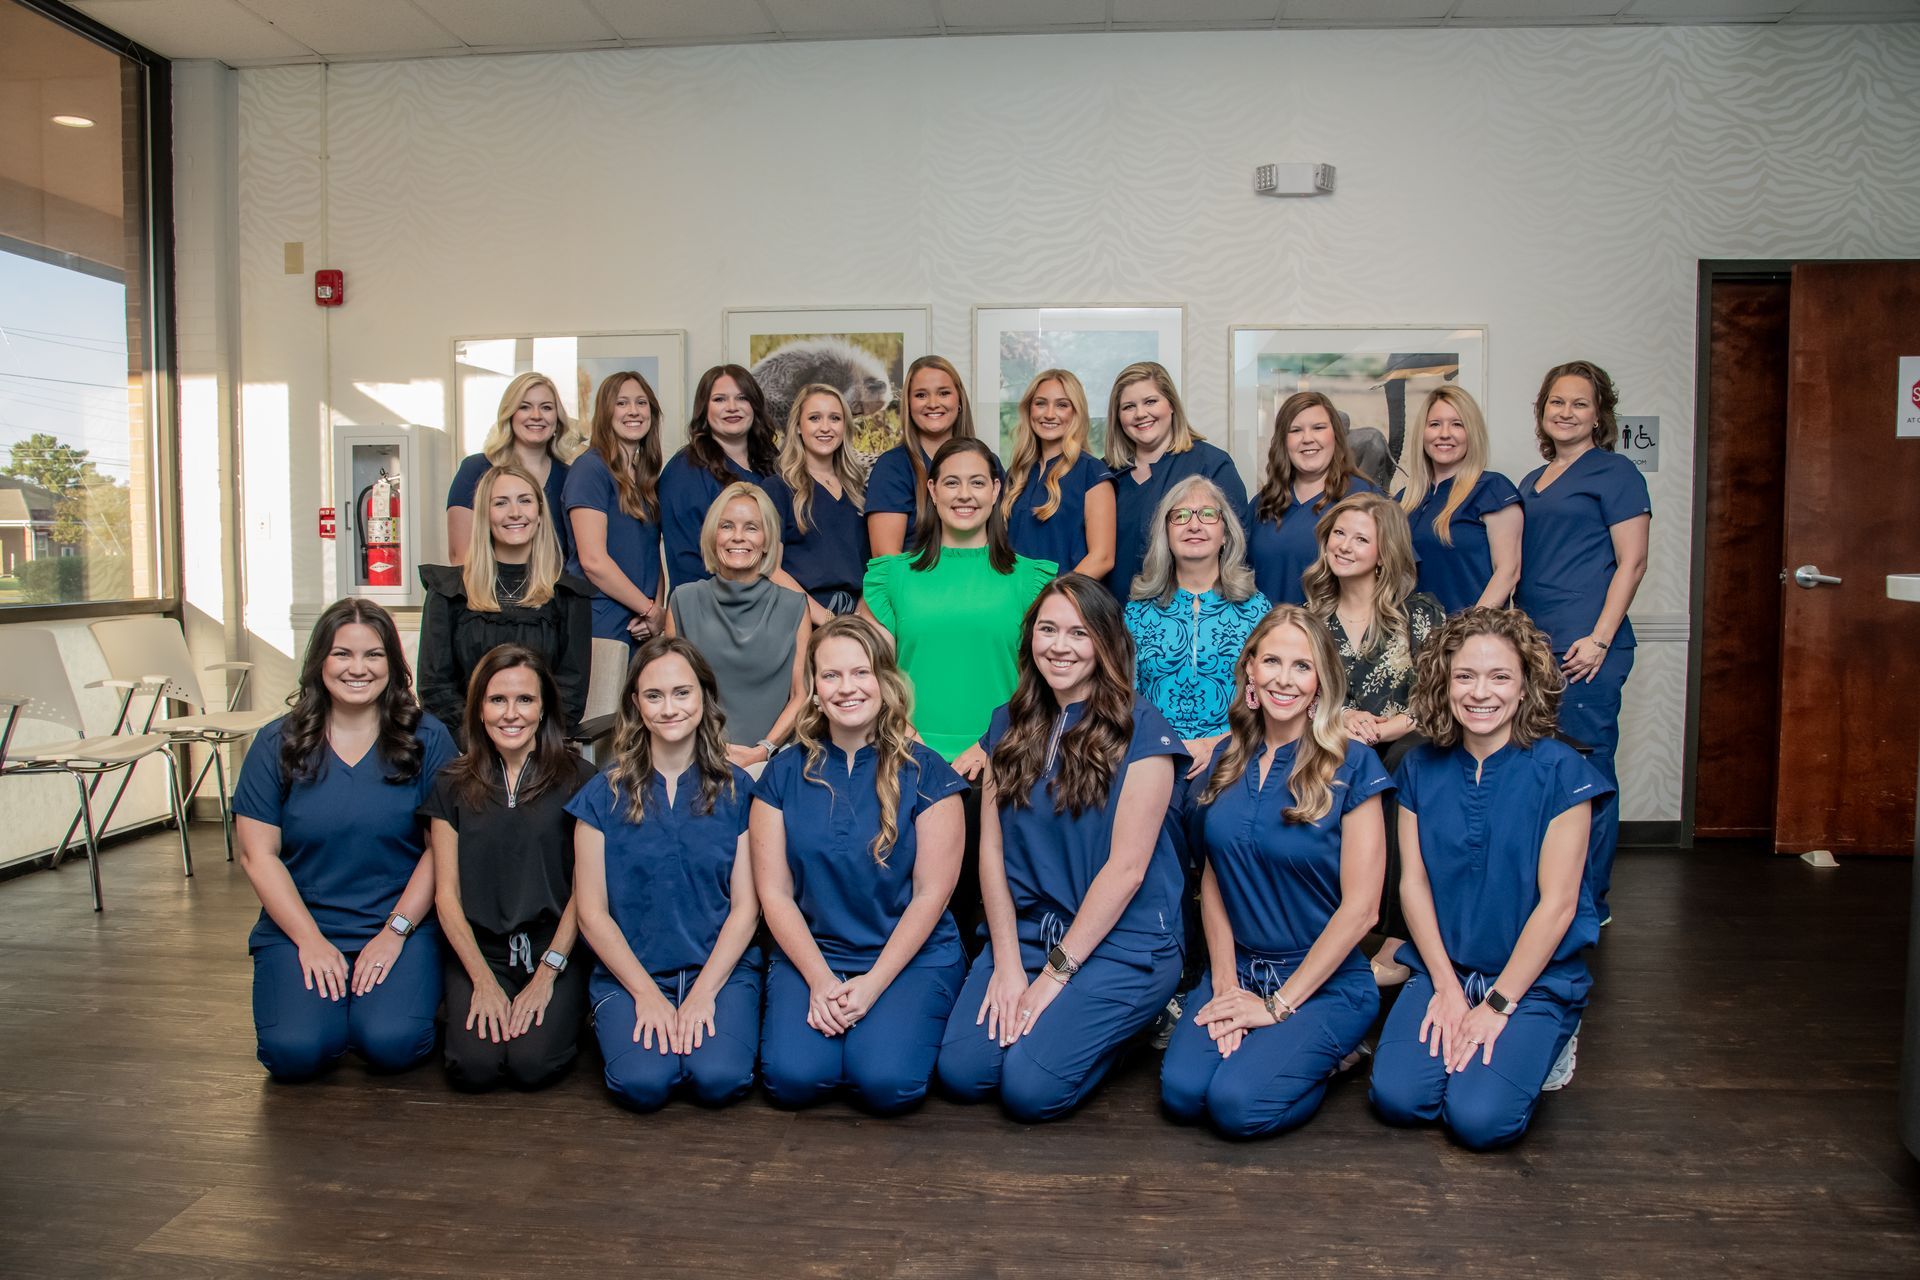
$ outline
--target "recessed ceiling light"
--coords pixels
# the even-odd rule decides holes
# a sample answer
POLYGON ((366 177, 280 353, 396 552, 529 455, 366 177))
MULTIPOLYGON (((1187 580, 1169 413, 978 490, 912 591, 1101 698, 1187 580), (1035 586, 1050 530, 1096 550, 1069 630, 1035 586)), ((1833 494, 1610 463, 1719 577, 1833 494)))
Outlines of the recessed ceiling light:
POLYGON ((95 122, 90 118, 74 115, 56 115, 52 117, 53 123, 72 128, 88 128, 93 127, 95 122))

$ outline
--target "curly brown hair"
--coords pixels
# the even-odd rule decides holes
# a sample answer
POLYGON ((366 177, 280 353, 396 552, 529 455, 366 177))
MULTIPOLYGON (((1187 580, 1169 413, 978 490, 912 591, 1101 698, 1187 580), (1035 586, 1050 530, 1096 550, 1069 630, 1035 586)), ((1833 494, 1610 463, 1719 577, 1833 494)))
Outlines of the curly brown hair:
POLYGON ((1519 658, 1524 690, 1510 729, 1512 744, 1525 749, 1554 734, 1557 724, 1557 711, 1566 683, 1546 636, 1522 610, 1477 606, 1454 616, 1431 634, 1417 656, 1410 709, 1426 738, 1439 747, 1452 747, 1462 741, 1463 733, 1452 711, 1450 693, 1452 660, 1470 638, 1488 634, 1508 642, 1519 658))
POLYGON ((1590 361, 1575 360, 1554 366, 1545 374, 1534 403, 1535 433, 1540 454, 1550 463, 1555 457, 1555 445, 1542 426, 1546 403, 1553 384, 1561 378, 1569 376, 1582 378, 1591 385, 1597 416, 1591 439, 1596 447, 1610 452, 1614 450, 1619 438, 1619 430, 1616 412, 1618 397, 1614 383, 1605 370, 1590 361))
POLYGON ((296 690, 288 698, 290 709, 283 723, 280 757, 282 776, 290 782, 314 780, 324 763, 331 701, 324 684, 323 670, 339 629, 351 624, 365 625, 376 633, 388 664, 388 681, 377 701, 380 717, 377 752, 388 770, 383 780, 396 784, 414 781, 422 766, 423 748, 415 733, 423 712, 415 696, 405 650, 391 615, 377 603, 351 596, 334 602, 320 615, 309 638, 296 690))

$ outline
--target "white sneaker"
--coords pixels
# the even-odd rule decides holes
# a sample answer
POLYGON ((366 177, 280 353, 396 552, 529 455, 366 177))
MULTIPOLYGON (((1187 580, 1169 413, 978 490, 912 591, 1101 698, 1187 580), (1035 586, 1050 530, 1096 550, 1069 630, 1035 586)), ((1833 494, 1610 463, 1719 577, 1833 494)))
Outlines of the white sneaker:
POLYGON ((1558 1091, 1570 1083, 1575 1071, 1578 1042, 1579 1026, 1577 1023, 1575 1032, 1568 1040, 1541 1087, 1542 1092, 1558 1091))

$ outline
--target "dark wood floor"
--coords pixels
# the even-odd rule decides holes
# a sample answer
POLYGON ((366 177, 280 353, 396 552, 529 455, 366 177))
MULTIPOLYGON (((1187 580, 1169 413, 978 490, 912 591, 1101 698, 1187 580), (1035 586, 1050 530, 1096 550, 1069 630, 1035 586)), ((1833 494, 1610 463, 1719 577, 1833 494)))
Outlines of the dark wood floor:
POLYGON ((304 1088, 269 1085, 253 1057, 244 935, 257 907, 242 875, 217 858, 217 832, 199 827, 200 875, 183 882, 160 837, 106 855, 107 914, 88 911, 83 866, 0 882, 0 1273, 8 1276, 373 1275, 527 1276, 565 1274, 1112 1277, 1192 1272, 1220 1275, 1920 1275, 1920 1168, 1898 1143, 1894 1118, 1909 866, 1853 860, 1836 872, 1730 852, 1623 855, 1574 1085, 1546 1099, 1530 1136, 1513 1152, 1476 1157, 1435 1133, 1388 1130, 1370 1116, 1361 1079, 1338 1081, 1321 1115, 1298 1134, 1239 1145, 1166 1123, 1155 1109, 1155 1062, 1137 1056, 1075 1117, 1037 1129, 938 1100, 906 1119, 874 1120, 839 1105, 788 1115, 757 1098, 719 1114, 677 1105, 652 1118, 624 1114, 603 1098, 594 1061, 544 1095, 461 1096, 447 1089, 437 1065, 381 1079, 352 1064, 304 1088))

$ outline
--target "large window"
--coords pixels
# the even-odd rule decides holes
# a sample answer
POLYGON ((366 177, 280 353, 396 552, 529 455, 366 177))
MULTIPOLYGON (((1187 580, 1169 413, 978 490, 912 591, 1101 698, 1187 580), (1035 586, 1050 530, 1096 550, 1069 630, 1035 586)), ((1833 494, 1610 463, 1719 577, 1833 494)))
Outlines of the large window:
POLYGON ((164 399, 167 341, 165 195, 154 179, 165 166, 164 117, 156 140, 153 103, 165 104, 165 63, 123 43, 118 50, 63 20, 55 7, 0 0, 0 621, 29 608, 163 600, 174 593, 165 531, 171 502, 170 407, 164 399))

